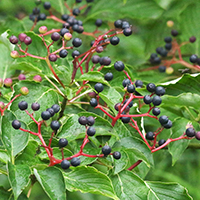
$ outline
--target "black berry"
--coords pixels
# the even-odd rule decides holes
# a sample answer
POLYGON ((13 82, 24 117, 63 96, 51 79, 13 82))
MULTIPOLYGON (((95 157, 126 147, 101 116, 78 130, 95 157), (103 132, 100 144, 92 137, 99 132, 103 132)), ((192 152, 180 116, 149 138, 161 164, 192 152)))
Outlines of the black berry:
POLYGON ((152 111, 153 115, 158 116, 160 113, 160 109, 156 107, 152 109, 152 111))
POLYGON ((50 125, 52 130, 58 130, 60 128, 60 124, 59 121, 55 121, 57 120, 53 121, 52 121, 50 125))
POLYGON ((98 55, 94 55, 92 58, 92 63, 95 64, 99 63, 100 57, 98 55))
POLYGON ((87 135, 90 136, 94 136, 96 132, 95 128, 93 127, 89 127, 87 130, 87 135))
POLYGON ((82 125, 86 125, 87 123, 87 117, 83 116, 81 116, 80 118, 79 116, 78 122, 82 125))
POLYGON ((128 79, 124 79, 122 83, 123 87, 127 87, 130 83, 131 85, 131 81, 128 79))
POLYGON ((102 25, 102 20, 101 19, 97 19, 95 22, 95 25, 99 27, 102 25))
POLYGON ((71 159, 71 165, 75 167, 79 165, 80 165, 81 161, 79 158, 75 157, 71 159))
POLYGON ((69 30, 66 28, 62 28, 60 31, 60 35, 63 37, 65 33, 69 33, 69 30))
POLYGON ((165 89, 161 86, 157 86, 159 87, 156 87, 155 93, 159 96, 163 96, 165 93, 165 89))
POLYGON ((194 54, 192 55, 191 55, 189 59, 190 59, 190 62, 195 63, 197 62, 198 56, 194 54))
POLYGON ((36 8, 33 8, 32 12, 35 16, 36 15, 40 13, 40 9, 38 7, 34 7, 36 8))
POLYGON ((78 16, 80 13, 80 9, 76 8, 74 8, 72 12, 74 14, 72 15, 78 16))
POLYGON ((158 70, 160 71, 158 72, 165 72, 166 70, 166 66, 161 66, 163 65, 159 66, 158 70))
POLYGON ((32 103, 31 107, 33 111, 36 111, 40 109, 40 104, 36 102, 34 103, 32 103))
POLYGON ((110 43, 113 45, 117 45, 120 41, 120 40, 117 36, 113 36, 110 40, 110 43))
POLYGON ((111 59, 107 56, 105 57, 101 57, 99 60, 100 65, 105 65, 106 66, 110 65, 111 61, 111 59))
POLYGON ((90 105, 93 107, 96 107, 98 104, 97 100, 94 98, 93 97, 90 101, 90 105))
POLYGON ((72 43, 74 47, 78 47, 81 46, 82 42, 83 41, 79 38, 74 38, 72 42, 72 43))
POLYGON ((170 120, 169 119, 167 123, 162 126, 167 129, 168 129, 172 127, 172 121, 170 120))
POLYGON ((113 74, 110 72, 109 72, 105 74, 104 79, 108 81, 111 81, 113 78, 113 74))
POLYGON ((121 121, 124 123, 129 123, 130 121, 130 117, 121 117, 121 121))
POLYGON ((197 132, 193 129, 195 128, 189 127, 191 128, 187 128, 185 133, 187 133, 185 134, 189 137, 194 137, 196 133, 197 132))
POLYGON ((51 6, 50 2, 44 2, 44 4, 43 5, 46 10, 48 10, 52 7, 51 6))
POLYGON ((141 80, 137 80, 136 79, 135 84, 137 88, 141 88, 143 86, 143 82, 141 80))
POLYGON ((158 97, 157 95, 153 97, 152 102, 154 105, 155 106, 157 106, 161 104, 162 100, 159 96, 158 97))
POLYGON ((94 117, 90 116, 88 117, 87 118, 87 124, 88 126, 92 126, 95 122, 95 121, 94 117))
MULTIPOLYGON (((131 108, 133 105, 133 101, 131 101, 128 106, 131 108)), ((128 100, 127 98, 124 102, 124 105, 128 100)))
POLYGON ((171 51, 172 45, 171 43, 170 43, 166 43, 165 45, 165 49, 169 51, 170 49, 171 51))
POLYGON ((153 83, 149 83, 149 85, 148 83, 146 87, 149 92, 155 92, 156 88, 155 84, 153 83))
POLYGON ((17 120, 14 120, 12 123, 12 127, 15 129, 19 129, 21 127, 21 123, 17 120))
POLYGON ((94 87, 94 88, 98 93, 103 91, 104 87, 102 83, 96 83, 94 87))
POLYGON ((114 153, 112 154, 115 159, 120 159, 121 157, 121 153, 117 151, 114 151, 116 152, 112 152, 114 153))
POLYGON ((122 29, 129 28, 130 26, 130 25, 127 21, 123 21, 122 24, 122 29))
POLYGON ((105 145, 102 149, 102 153, 106 156, 110 154, 111 152, 111 147, 107 145, 105 145))
POLYGON ((158 141, 158 145, 160 146, 164 144, 166 141, 163 139, 162 139, 158 141))
POLYGON ((145 95, 143 99, 144 103, 146 104, 150 104, 152 102, 152 98, 148 95, 145 95))
POLYGON ((123 31, 123 34, 126 36, 130 36, 132 33, 132 31, 130 27, 128 27, 129 28, 125 28, 123 31))
POLYGON ((68 20, 69 16, 70 15, 64 14, 61 16, 61 19, 65 21, 68 20))
POLYGON ((172 42, 172 38, 169 36, 167 37, 165 37, 164 40, 166 43, 171 43, 172 42))
POLYGON ((163 125, 167 124, 168 120, 169 120, 167 116, 163 115, 159 117, 159 121, 161 125, 163 125))
POLYGON ((122 28, 122 20, 117 20, 114 22, 114 26, 117 28, 122 28))
POLYGON ((60 34, 58 32, 54 32, 53 34, 52 32, 51 39, 54 41, 58 41, 60 38, 60 34))
POLYGON ((127 87, 127 91, 130 93, 134 93, 135 91, 135 86, 133 84, 129 84, 127 87))
POLYGON ((80 52, 78 50, 74 50, 72 53, 72 57, 74 58, 80 55, 80 52))
POLYGON ((65 161, 64 159, 61 163, 61 168, 64 169, 68 169, 70 166, 70 162, 69 161, 65 159, 65 161))
POLYGON ((59 53, 59 55, 61 58, 65 58, 68 54, 67 50, 66 49, 62 49, 59 53))
POLYGON ((196 41, 196 37, 195 36, 191 36, 189 39, 190 42, 193 43, 196 41))
POLYGON ((46 18, 46 14, 42 13, 40 13, 38 17, 38 21, 41 20, 45 20, 46 18))
POLYGON ((49 111, 43 111, 41 114, 41 116, 43 120, 47 120, 50 119, 51 115, 49 111))
POLYGON ((28 107, 28 103, 26 101, 22 101, 18 103, 18 106, 20 110, 26 110, 28 107))
POLYGON ((122 61, 116 61, 114 64, 114 68, 118 71, 123 71, 125 67, 122 61))
POLYGON ((154 140, 154 138, 155 134, 152 132, 147 132, 146 135, 146 139, 150 140, 154 140))
POLYGON ((117 105, 116 103, 114 107, 116 111, 120 111, 119 110, 121 103, 117 103, 117 105))
POLYGON ((54 104, 54 106, 53 104, 51 108, 54 110, 54 113, 58 113, 60 109, 60 106, 57 104, 54 104))
POLYGON ((60 148, 62 148, 66 146, 67 146, 68 142, 69 141, 65 138, 60 138, 58 144, 60 148))
POLYGON ((172 36, 176 37, 178 35, 178 31, 176 30, 172 30, 171 33, 172 36))

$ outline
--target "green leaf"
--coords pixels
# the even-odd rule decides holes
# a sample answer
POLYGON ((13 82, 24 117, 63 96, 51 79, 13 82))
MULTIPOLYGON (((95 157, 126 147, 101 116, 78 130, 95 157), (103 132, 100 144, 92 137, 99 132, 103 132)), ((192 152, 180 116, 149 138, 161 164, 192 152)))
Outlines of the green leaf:
POLYGON ((10 183, 11 184, 14 195, 14 199, 16 200, 23 190, 28 184, 30 180, 29 179, 30 174, 31 176, 31 171, 27 165, 13 165, 12 163, 8 162, 8 175, 10 183))
POLYGON ((10 196, 10 192, 6 191, 3 187, 0 187, 0 196, 2 200, 8 200, 10 196))
POLYGON ((25 62, 25 61, 23 62, 17 62, 16 64, 16 62, 9 66, 11 68, 9 69, 14 69, 23 70, 27 72, 28 71, 41 72, 43 71, 39 68, 38 67, 37 65, 33 65, 36 63, 25 62))
POLYGON ((66 200, 65 184, 63 176, 60 170, 56 168, 52 167, 49 167, 44 170, 38 170, 34 169, 34 174, 44 190, 49 197, 53 200, 66 200))
POLYGON ((48 0, 50 1, 47 1, 51 3, 51 7, 53 8, 62 14, 65 14, 65 8, 64 10, 65 6, 63 5, 63 1, 61 0, 53 1, 55 0, 48 0))
POLYGON ((5 148, 13 161, 14 157, 15 156, 25 148, 28 142, 29 134, 20 130, 17 130, 12 127, 12 121, 16 119, 16 117, 10 112, 8 111, 4 113, 4 116, 2 120, 2 141, 4 145, 5 148))
POLYGON ((13 45, 8 41, 10 40, 6 37, 8 37, 8 33, 6 32, 5 32, 1 34, 0 39, 0 57, 1 69, 1 73, 0 78, 4 79, 10 77, 13 73, 14 72, 9 69, 10 63, 11 65, 14 60, 10 55, 11 51, 15 50, 14 49, 14 45, 13 45))
POLYGON ((156 182, 152 182, 146 181, 145 183, 150 190, 148 194, 148 199, 154 200, 164 200, 162 199, 169 200, 187 200, 192 199, 190 195, 189 197, 188 191, 182 186, 176 183, 168 183, 156 182))
POLYGON ((10 161, 10 159, 7 153, 7 151, 0 149, 0 161, 6 163, 8 162, 6 161, 10 161))
POLYGON ((104 174, 98 171, 95 168, 91 167, 82 166, 74 168, 74 170, 68 173, 64 173, 64 175, 66 186, 67 189, 72 192, 73 191, 80 191, 83 193, 90 193, 99 194, 118 200, 117 195, 116 197, 115 193, 113 189, 113 186, 110 179, 104 174))

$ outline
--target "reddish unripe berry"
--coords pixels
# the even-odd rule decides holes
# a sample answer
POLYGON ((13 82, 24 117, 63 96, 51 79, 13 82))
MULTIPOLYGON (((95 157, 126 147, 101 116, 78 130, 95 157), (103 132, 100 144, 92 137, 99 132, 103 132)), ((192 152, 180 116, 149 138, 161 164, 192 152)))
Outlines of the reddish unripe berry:
POLYGON ((47 32, 47 30, 48 30, 46 26, 41 26, 39 29, 39 33, 43 34, 47 32))
POLYGON ((34 81, 37 82, 41 82, 42 80, 41 76, 39 75, 35 75, 33 78, 34 81))
POLYGON ((20 33, 18 36, 19 40, 22 42, 24 42, 24 39, 28 36, 24 33, 20 33))
POLYGON ((2 108, 2 110, 5 106, 4 102, 0 101, 0 108, 2 108))
POLYGON ((4 84, 7 88, 8 87, 12 86, 12 79, 11 78, 7 78, 4 80, 4 84))
POLYGON ((11 36, 9 39, 9 41, 13 44, 17 44, 18 42, 18 38, 15 36, 11 36))
POLYGON ((200 131, 198 131, 197 133, 196 131, 195 138, 198 140, 200 140, 200 131))
POLYGON ((49 55, 49 59, 51 62, 55 62, 57 59, 57 55, 55 54, 51 54, 49 55))
POLYGON ((174 22, 170 20, 168 21, 167 22, 167 26, 169 27, 173 27, 174 23, 174 22))
POLYGON ((93 98, 96 97, 97 93, 96 95, 96 92, 92 91, 94 92, 90 92, 88 93, 89 97, 93 98))
POLYGON ((103 52, 104 49, 103 46, 97 46, 96 48, 96 52, 99 53, 103 52))
POLYGON ((21 74, 18 76, 18 80, 25 80, 26 78, 27 77, 23 74, 21 74))
POLYGON ((30 45, 32 43, 32 39, 28 36, 24 39, 24 43, 27 45, 30 45))
POLYGON ((70 33, 65 33, 64 35, 64 39, 68 41, 72 39, 72 34, 70 33))
POLYGON ((10 56, 11 54, 11 57, 15 59, 19 57, 19 53, 16 51, 11 51, 10 56))
POLYGON ((20 90, 21 94, 24 95, 28 95, 29 91, 27 87, 22 87, 20 90))

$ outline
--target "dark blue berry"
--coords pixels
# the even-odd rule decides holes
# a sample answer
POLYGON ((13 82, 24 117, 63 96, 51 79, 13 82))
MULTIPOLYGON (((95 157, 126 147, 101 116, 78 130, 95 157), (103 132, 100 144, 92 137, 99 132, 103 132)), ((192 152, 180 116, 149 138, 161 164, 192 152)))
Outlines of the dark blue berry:
POLYGON ((93 97, 90 101, 90 105, 93 107, 96 107, 98 104, 97 100, 94 98, 93 97))
POLYGON ((50 125, 52 129, 53 130, 57 131, 60 127, 60 125, 59 121, 58 121, 54 120, 56 121, 52 121, 50 125))
POLYGON ((26 101, 22 101, 18 103, 18 106, 20 110, 26 110, 28 107, 28 103, 26 101))
POLYGON ((50 119, 51 115, 49 111, 43 111, 41 114, 41 116, 43 120, 47 120, 50 119))
POLYGON ((158 97, 157 95, 153 97, 152 102, 154 105, 155 106, 157 106, 161 104, 162 100, 159 96, 158 97))
POLYGON ((111 147, 107 145, 105 145, 102 149, 102 153, 106 156, 110 154, 111 152, 111 147))
POLYGON ((197 132, 193 129, 195 128, 190 127, 186 129, 186 132, 185 132, 188 137, 194 137, 196 133, 197 132))
POLYGON ((111 81, 113 78, 113 74, 110 72, 109 72, 105 74, 104 79, 108 81, 111 81))
POLYGON ((148 95, 145 95, 143 98, 144 103, 146 104, 150 104, 152 102, 152 98, 148 95))
POLYGON ((65 161, 64 159, 61 163, 61 168, 64 169, 68 169, 70 166, 70 162, 69 161, 65 159, 65 161))
POLYGON ((150 140, 154 140, 154 138, 155 134, 152 132, 147 132, 146 135, 146 139, 150 140))
POLYGON ((80 165, 81 161, 79 158, 75 157, 71 159, 71 165, 75 167, 79 165, 80 165))
POLYGON ((116 152, 112 152, 114 153, 112 154, 115 159, 120 159, 121 157, 121 153, 117 151, 114 151, 116 152))
POLYGON ((95 128, 93 127, 89 127, 87 130, 87 135, 90 136, 94 136, 96 132, 95 128))
POLYGON ((94 87, 95 90, 99 93, 103 91, 104 87, 102 83, 96 83, 94 87))
POLYGON ((114 64, 114 68, 118 71, 123 71, 125 67, 122 61, 116 61, 114 64))
POLYGON ((87 124, 88 126, 92 126, 95 122, 95 120, 93 116, 89 116, 88 118, 87 116, 87 124))
POLYGON ((60 138, 58 144, 60 148, 62 148, 68 145, 68 140, 65 138, 60 138))
POLYGON ((21 123, 17 120, 14 120, 12 123, 12 127, 15 129, 19 129, 21 127, 21 123))

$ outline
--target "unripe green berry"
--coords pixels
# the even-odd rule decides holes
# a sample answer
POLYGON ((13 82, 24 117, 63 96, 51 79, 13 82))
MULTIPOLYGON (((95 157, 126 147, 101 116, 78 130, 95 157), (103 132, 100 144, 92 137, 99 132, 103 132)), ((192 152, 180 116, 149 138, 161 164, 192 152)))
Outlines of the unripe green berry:
POLYGON ((4 102, 0 101, 0 107, 2 110, 5 106, 4 102))
POLYGON ((11 57, 15 59, 19 57, 19 53, 16 51, 11 51, 10 56, 11 54, 11 57))
POLYGON ((11 87, 12 85, 12 79, 10 78, 6 78, 4 81, 4 85, 7 87, 11 87))
POLYGON ((22 87, 20 90, 21 94, 24 95, 28 95, 29 91, 27 87, 22 87))
POLYGON ((48 30, 46 26, 41 26, 39 29, 39 33, 43 34, 47 32, 47 30, 48 30))

